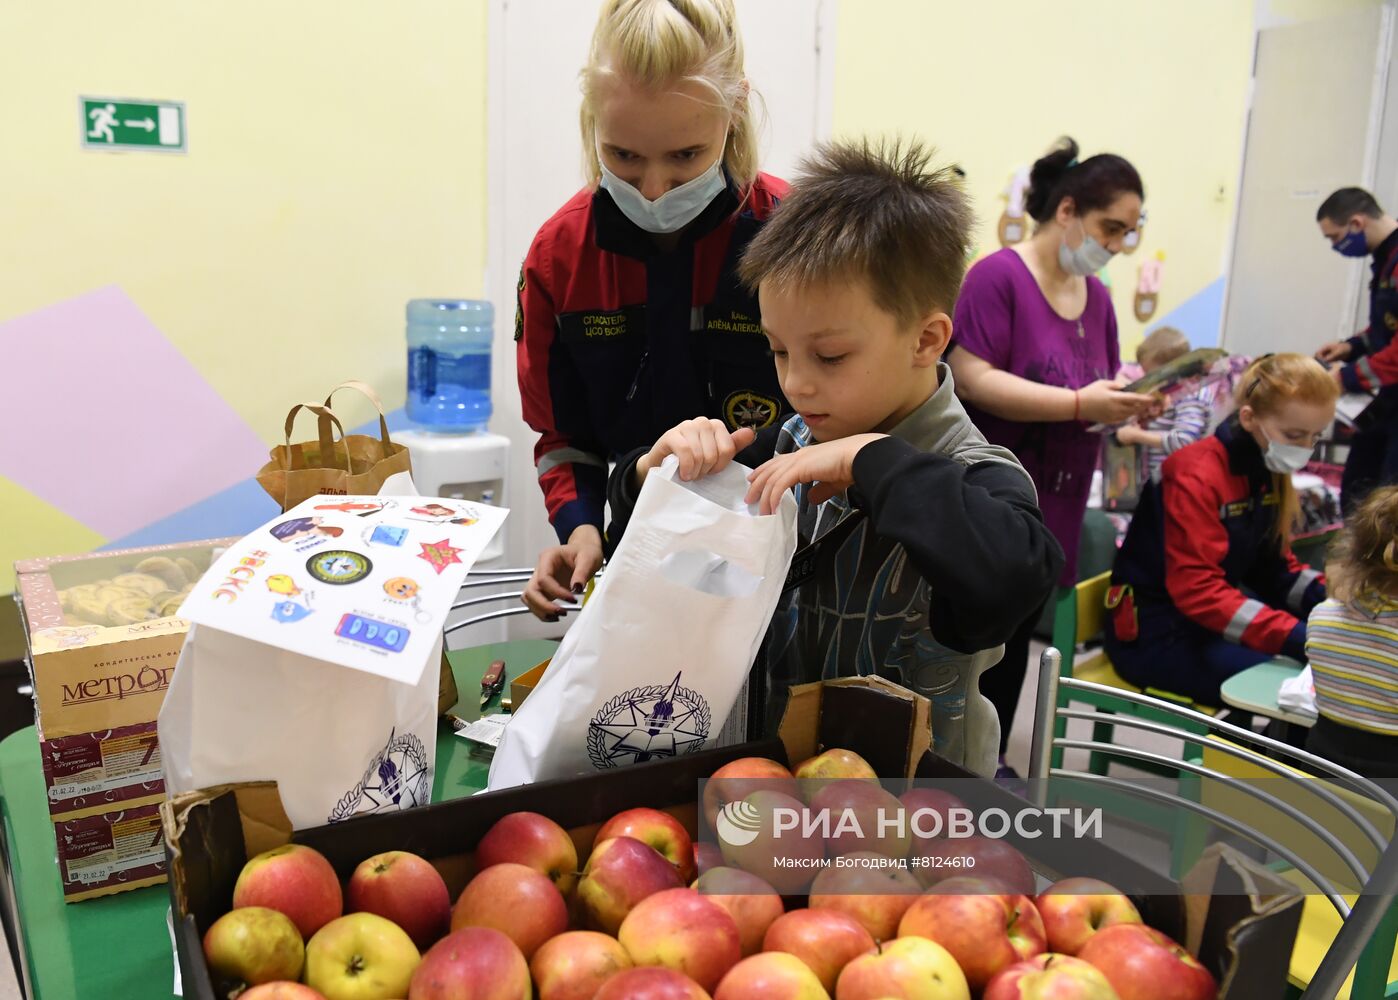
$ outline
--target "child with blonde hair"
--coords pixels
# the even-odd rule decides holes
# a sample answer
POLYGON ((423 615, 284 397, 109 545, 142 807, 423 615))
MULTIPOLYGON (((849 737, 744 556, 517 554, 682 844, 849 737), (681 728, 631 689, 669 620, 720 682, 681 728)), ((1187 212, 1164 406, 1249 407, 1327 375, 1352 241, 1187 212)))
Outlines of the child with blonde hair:
MULTIPOLYGON (((1172 400, 1169 408, 1143 426, 1136 423, 1127 424, 1115 432, 1120 444, 1137 446, 1145 449, 1146 468, 1152 481, 1159 482, 1161 467, 1168 456, 1201 438, 1208 430, 1210 419, 1210 403, 1203 391, 1182 391, 1172 400)), ((1175 327, 1163 326, 1155 330, 1144 339, 1136 353, 1137 363, 1146 375, 1189 352, 1191 348, 1188 339, 1175 327)))
POLYGON ((786 185, 758 170, 758 127, 733 0, 605 0, 581 76, 580 124, 586 185, 539 229, 520 272, 515 332, 523 418, 540 436, 535 452, 540 487, 560 544, 543 551, 523 599, 538 617, 555 621, 604 561, 603 521, 608 463, 696 413, 720 420, 731 430, 770 428, 787 406, 767 352, 756 295, 736 277, 738 258, 771 214, 786 185))
POLYGON ((1306 652, 1312 669, 1319 718, 1307 737, 1306 749, 1370 778, 1398 778, 1398 485, 1376 488, 1349 517, 1327 567, 1331 596, 1313 609, 1308 621, 1306 652))

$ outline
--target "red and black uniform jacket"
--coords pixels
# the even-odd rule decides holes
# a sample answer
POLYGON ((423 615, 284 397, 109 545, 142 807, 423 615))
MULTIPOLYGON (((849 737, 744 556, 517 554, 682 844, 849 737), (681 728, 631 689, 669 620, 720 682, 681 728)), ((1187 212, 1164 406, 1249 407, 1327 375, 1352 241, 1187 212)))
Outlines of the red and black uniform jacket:
POLYGON ((1346 391, 1353 392, 1380 390, 1386 409, 1398 413, 1398 336, 1398 260, 1398 229, 1373 251, 1370 294, 1369 327, 1348 341, 1351 348, 1350 363, 1341 369, 1341 378, 1346 391))
POLYGON ((1266 468, 1259 447, 1234 417, 1222 424, 1214 436, 1180 449, 1165 461, 1160 484, 1147 487, 1114 565, 1112 583, 1131 586, 1138 608, 1145 613, 1152 605, 1172 607, 1176 615, 1143 614, 1140 641, 1152 641, 1146 627, 1185 628, 1196 626, 1227 641, 1266 653, 1282 653, 1304 661, 1305 617, 1325 596, 1324 576, 1299 562, 1279 537, 1280 496, 1275 475, 1266 468))
POLYGON ((772 212, 787 185, 761 173, 743 198, 730 187, 681 233, 675 249, 661 252, 652 236, 630 223, 605 191, 580 191, 538 231, 521 270, 516 320, 517 364, 524 420, 541 435, 534 454, 549 516, 561 541, 583 523, 602 528, 609 459, 654 442, 675 425, 701 414, 722 419, 731 427, 770 427, 787 408, 761 327, 756 296, 741 286, 734 271, 742 252, 772 212))

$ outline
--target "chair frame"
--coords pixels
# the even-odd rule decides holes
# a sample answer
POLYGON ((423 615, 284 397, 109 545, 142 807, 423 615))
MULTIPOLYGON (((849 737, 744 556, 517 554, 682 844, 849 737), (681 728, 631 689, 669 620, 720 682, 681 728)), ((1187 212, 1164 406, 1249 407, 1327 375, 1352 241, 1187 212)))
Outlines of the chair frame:
POLYGON ((1049 778, 1068 778, 1120 794, 1139 796, 1200 816, 1278 855, 1307 877, 1334 906, 1344 923, 1301 996, 1306 1000, 1328 1000, 1336 995, 1353 968, 1355 976, 1350 995, 1359 999, 1392 996, 1387 979, 1398 930, 1398 839, 1390 840, 1325 784, 1282 764, 1286 760, 1370 799, 1392 815, 1398 830, 1398 799, 1373 781, 1312 754, 1244 728, 1156 699, 1063 675, 1063 654, 1052 646, 1042 654, 1030 766, 1031 794, 1041 807, 1049 801, 1049 778), (1065 749, 1082 749, 1132 761, 1171 765, 1177 772, 1190 774, 1196 784, 1202 777, 1259 798, 1316 835, 1355 876, 1355 884, 1364 886, 1352 907, 1329 879, 1271 835, 1203 804, 1195 795, 1173 795, 1101 774, 1070 772, 1061 767, 1061 755, 1065 749), (1271 771, 1342 812, 1378 852, 1377 862, 1368 870, 1344 842, 1293 805, 1260 788, 1208 768, 1195 760, 1175 761, 1149 751, 1096 740, 1068 740, 1064 734, 1068 719, 1096 720, 1108 702, 1119 706, 1113 724, 1195 742, 1201 734, 1227 738, 1209 743, 1211 748, 1271 771), (1120 711, 1121 706, 1151 710, 1152 719, 1120 711), (1093 711, 1070 708, 1069 701, 1090 702, 1093 711))

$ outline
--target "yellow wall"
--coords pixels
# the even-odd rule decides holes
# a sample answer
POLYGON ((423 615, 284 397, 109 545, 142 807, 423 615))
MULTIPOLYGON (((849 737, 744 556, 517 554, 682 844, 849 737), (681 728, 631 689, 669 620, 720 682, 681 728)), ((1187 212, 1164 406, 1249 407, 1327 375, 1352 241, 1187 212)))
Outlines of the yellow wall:
POLYGON ((10 3, 0 26, 0 85, 8 95, 0 183, 5 206, 0 228, 0 322, 102 286, 117 283, 261 436, 276 439, 287 407, 350 375, 378 386, 390 408, 402 405, 404 391, 403 305, 412 296, 480 294, 485 254, 485 0, 405 0, 395 3, 338 3, 331 0, 246 0, 238 4, 165 0, 116 0, 100 4, 10 3), (79 95, 185 100, 189 141, 188 155, 92 152, 80 149, 79 95))
POLYGON ((1029 164, 1064 133, 1077 138, 1086 155, 1105 150, 1126 155, 1143 175, 1149 219, 1140 250, 1109 265, 1124 357, 1129 358, 1145 327, 1134 318, 1132 303, 1139 264, 1160 249, 1167 251, 1159 316, 1221 277, 1239 170, 1253 37, 1252 4, 1241 0, 1174 0, 1166 4, 1132 0, 1081 0, 1052 4, 1011 0, 927 3, 922 0, 859 0, 839 4, 833 129, 837 136, 869 132, 916 132, 965 169, 980 219, 979 253, 996 250, 995 227, 1005 204, 999 196, 1015 167, 1029 164))

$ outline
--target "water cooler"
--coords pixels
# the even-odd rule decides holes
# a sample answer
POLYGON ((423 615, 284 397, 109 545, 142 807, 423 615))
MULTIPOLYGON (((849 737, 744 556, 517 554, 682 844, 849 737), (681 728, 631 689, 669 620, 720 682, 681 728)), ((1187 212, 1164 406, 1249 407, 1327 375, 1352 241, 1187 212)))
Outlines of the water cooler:
MULTIPOLYGON (((407 304, 408 377, 406 415, 417 426, 395 434, 393 439, 409 448, 414 481, 421 495, 460 499, 508 507, 507 479, 510 439, 485 430, 490 416, 490 354, 493 335, 493 307, 487 302, 451 299, 414 299, 407 304)), ((506 640, 505 619, 495 619, 449 635, 451 649, 506 640)), ((473 566, 473 571, 505 568, 505 532, 503 527, 473 566)), ((504 601, 456 610, 448 617, 448 625, 510 605, 504 601)), ((498 588, 471 588, 462 591, 462 599, 486 596, 498 588)))

